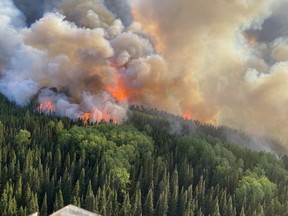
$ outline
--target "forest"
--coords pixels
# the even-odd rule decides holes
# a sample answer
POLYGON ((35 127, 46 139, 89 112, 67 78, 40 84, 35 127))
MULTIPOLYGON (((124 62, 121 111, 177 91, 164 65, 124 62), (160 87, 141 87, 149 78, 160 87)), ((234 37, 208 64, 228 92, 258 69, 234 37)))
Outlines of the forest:
MULTIPOLYGON (((23 108, 19 107, 0 96, 0 211, 1 215, 28 215, 37 211, 42 216, 48 215, 69 203, 102 215, 127 215, 136 216, 143 215, 194 216, 209 215, 213 216, 276 215, 288 215, 288 158, 285 154, 280 156, 268 152, 252 150, 241 144, 252 141, 250 137, 241 132, 228 128, 202 124, 196 121, 185 120, 171 114, 140 106, 131 106, 127 120, 121 126, 112 122, 84 123, 80 120, 76 121, 51 115, 47 116, 37 112, 33 104, 23 108), (242 138, 242 143, 233 143, 225 135, 228 131, 242 138)), ((272 145, 277 145, 276 141, 271 141, 272 145)))

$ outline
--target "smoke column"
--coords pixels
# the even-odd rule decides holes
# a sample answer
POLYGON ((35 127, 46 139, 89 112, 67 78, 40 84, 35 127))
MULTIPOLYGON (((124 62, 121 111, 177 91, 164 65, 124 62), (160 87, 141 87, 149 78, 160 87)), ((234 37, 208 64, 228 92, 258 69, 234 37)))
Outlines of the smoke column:
POLYGON ((23 107, 36 97, 39 104, 39 111, 47 113, 51 112, 75 119, 80 118, 92 121, 107 120, 111 119, 120 123, 125 119, 129 104, 141 104, 170 112, 175 114, 213 124, 224 124, 247 132, 279 139, 287 146, 288 100, 288 38, 287 17, 288 0, 273 1, 243 0, 177 0, 135 0, 131 1, 93 0, 80 1, 76 0, 43 0, 36 4, 31 0, 0 1, 0 92, 23 107))

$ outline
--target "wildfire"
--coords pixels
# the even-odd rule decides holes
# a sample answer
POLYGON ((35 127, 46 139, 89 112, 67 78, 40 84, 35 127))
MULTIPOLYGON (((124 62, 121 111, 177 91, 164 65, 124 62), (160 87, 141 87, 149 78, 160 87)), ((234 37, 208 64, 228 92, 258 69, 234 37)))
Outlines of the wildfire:
POLYGON ((119 102, 120 102, 124 101, 128 99, 127 91, 126 91, 125 87, 120 78, 117 78, 113 86, 109 86, 108 85, 107 90, 113 97, 115 99, 119 102))
POLYGON ((40 102, 39 109, 40 113, 52 113, 56 111, 56 108, 53 102, 48 98, 46 98, 41 104, 40 102))
POLYGON ((93 122, 101 122, 103 120, 107 122, 113 123, 117 124, 118 122, 116 120, 112 119, 111 115, 107 112, 105 110, 101 112, 96 108, 95 107, 94 111, 90 112, 86 112, 79 118, 83 121, 84 125, 87 125, 88 123, 88 121, 93 122))
POLYGON ((114 86, 108 86, 107 90, 112 96, 113 97, 119 102, 124 101, 127 99, 127 94, 124 88, 122 88, 121 84, 122 83, 118 80, 117 79, 114 86))
POLYGON ((192 118, 192 113, 190 111, 186 111, 188 112, 185 112, 182 116, 183 119, 187 120, 191 120, 192 118))
POLYGON ((85 112, 82 116, 81 119, 84 123, 84 125, 87 125, 88 124, 88 120, 90 119, 91 114, 89 112, 85 112))

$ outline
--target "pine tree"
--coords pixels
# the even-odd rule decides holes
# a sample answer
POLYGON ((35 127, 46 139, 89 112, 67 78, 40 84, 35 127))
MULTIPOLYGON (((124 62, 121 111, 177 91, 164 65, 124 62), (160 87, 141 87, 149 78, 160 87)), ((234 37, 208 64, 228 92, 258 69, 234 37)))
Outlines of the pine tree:
POLYGON ((203 213, 201 208, 200 207, 197 213, 197 216, 204 216, 204 213, 203 213))
POLYGON ((62 165, 61 162, 62 164, 61 159, 61 153, 59 145, 58 147, 57 145, 56 150, 54 157, 53 166, 53 170, 58 171, 58 173, 56 172, 54 176, 57 177, 61 170, 62 165))
POLYGON ((17 206, 15 197, 11 196, 13 195, 11 193, 9 199, 7 208, 6 212, 7 210, 7 215, 16 215, 17 211, 17 206))
POLYGON ((7 211, 9 199, 8 196, 9 196, 8 193, 7 189, 5 188, 1 195, 0 204, 0 213, 1 211, 3 215, 7 214, 7 211))
POLYGON ((167 215, 168 209, 168 205, 167 196, 165 192, 166 191, 163 191, 160 196, 157 203, 156 208, 156 214, 160 216, 160 215, 162 216, 163 214, 163 216, 167 215))
POLYGON ((99 182, 99 177, 98 172, 99 174, 99 170, 98 163, 95 168, 94 166, 93 172, 92 187, 92 188, 94 192, 95 193, 96 193, 99 185, 98 182, 99 184, 98 180, 99 182))
POLYGON ((221 191, 220 194, 221 194, 220 197, 220 214, 223 215, 224 215, 224 214, 227 210, 227 202, 226 189, 225 191, 221 191))
POLYGON ((24 206, 28 205, 28 204, 32 199, 32 194, 31 190, 30 185, 26 183, 26 186, 24 192, 24 206))
POLYGON ((185 211, 187 203, 187 191, 184 192, 184 188, 182 187, 179 197, 177 205, 178 206, 177 211, 177 215, 184 215, 185 213, 185 211))
POLYGON ((36 212, 40 212, 39 211, 38 203, 37 194, 32 193, 31 198, 28 200, 27 205, 27 210, 28 214, 32 214, 36 212))
POLYGON ((85 208, 90 211, 94 212, 96 210, 95 208, 96 200, 95 202, 95 197, 93 193, 91 182, 90 180, 88 184, 87 191, 85 201, 85 208))
POLYGON ((71 175, 68 174, 67 168, 66 168, 63 175, 63 194, 64 204, 66 205, 71 202, 72 196, 72 189, 73 191, 72 182, 71 175))
MULTIPOLYGON (((24 208, 21 206, 18 211, 17 216, 26 216, 26 209, 22 209, 24 208)), ((42 216, 42 215, 41 214, 41 216, 42 216)))
POLYGON ((240 216, 245 216, 245 211, 243 206, 241 209, 240 216))
POLYGON ((258 208, 257 206, 257 216, 265 216, 264 210, 262 205, 259 204, 258 208))
POLYGON ((227 216, 232 216, 236 215, 235 212, 233 205, 232 198, 230 195, 228 201, 227 209, 224 215, 227 216))
POLYGON ((105 183, 102 189, 100 187, 98 190, 97 195, 97 199, 101 200, 100 201, 99 207, 100 209, 100 213, 105 216, 107 211, 107 205, 106 190, 106 186, 105 183))
POLYGON ((78 180, 75 185, 72 193, 72 198, 71 203, 76 206, 80 207, 80 187, 79 180, 78 180))
POLYGON ((47 210, 48 212, 47 203, 47 194, 45 193, 42 203, 41 208, 40 215, 43 216, 47 216, 47 210))
POLYGON ((120 214, 122 216, 129 215, 131 212, 131 207, 129 195, 126 191, 123 196, 124 196, 124 198, 123 203, 121 207, 120 214))
POLYGON ((64 204, 63 197, 61 189, 59 190, 58 191, 56 195, 54 206, 54 211, 56 211, 64 207, 64 204))
POLYGON ((86 174, 85 173, 85 169, 83 168, 82 167, 79 179, 80 192, 87 190, 86 189, 85 185, 86 186, 85 178, 86 174))
POLYGON ((138 186, 133 196, 132 214, 134 216, 142 215, 142 209, 141 194, 141 190, 138 186))
POLYGON ((176 214, 178 198, 178 192, 179 188, 178 183, 178 173, 177 168, 175 168, 171 177, 170 188, 171 192, 170 192, 171 194, 169 202, 169 215, 172 216, 176 214))
POLYGON ((185 212, 185 216, 194 216, 194 203, 192 202, 188 202, 185 212))
POLYGON ((217 198, 213 201, 212 212, 211 216, 221 216, 219 209, 218 197, 215 197, 217 198))
POLYGON ((145 200, 144 207, 144 211, 145 215, 153 215, 154 213, 154 207, 153 196, 153 192, 151 188, 148 192, 148 193, 145 200))

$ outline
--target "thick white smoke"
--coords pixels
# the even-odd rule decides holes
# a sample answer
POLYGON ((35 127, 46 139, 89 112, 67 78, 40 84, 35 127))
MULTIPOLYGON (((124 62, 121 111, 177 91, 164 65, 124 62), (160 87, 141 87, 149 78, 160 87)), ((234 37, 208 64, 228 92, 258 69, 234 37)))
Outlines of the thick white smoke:
POLYGON ((248 132, 280 139, 286 144, 288 116, 286 108, 288 101, 288 91, 286 85, 288 81, 288 31, 286 25, 288 4, 287 0, 269 1, 250 0, 199 0, 138 0, 130 1, 94 0, 80 1, 76 0, 44 1, 32 7, 24 7, 34 2, 30 0, 20 1, 14 0, 21 13, 10 0, 0 2, 0 91, 21 106, 26 104, 36 95, 46 113, 52 103, 56 113, 74 118, 90 113, 88 117, 93 121, 111 118, 120 123, 125 118, 128 105, 132 103, 142 104, 171 112, 178 115, 184 115, 206 122, 228 125, 248 132), (36 16, 30 11, 36 11, 36 16))
MULTIPOLYGON (((1 72, 0 89, 3 94, 20 105, 27 105, 32 98, 38 95, 40 106, 40 111, 47 112, 53 112, 76 119, 89 112, 90 121, 109 120, 110 118, 117 122, 125 120, 128 104, 133 98, 133 88, 141 88, 139 78, 143 78, 143 82, 148 82, 148 77, 152 72, 153 64, 165 64, 160 56, 155 55, 153 48, 148 39, 134 32, 134 26, 125 28, 120 20, 116 18, 116 15, 109 11, 103 1, 93 0, 83 2, 62 0, 64 1, 51 1, 40 8, 47 8, 46 13, 29 27, 25 26, 24 15, 18 11, 12 1, 5 1, 0 3, 1 21, 1 56, 5 56, 1 60, 1 72), (127 67, 130 62, 132 67, 127 67), (8 38, 9 42, 5 43, 8 38)), ((136 98, 132 101, 138 102, 136 98)), ((27 10, 23 11, 27 14, 27 10)))

